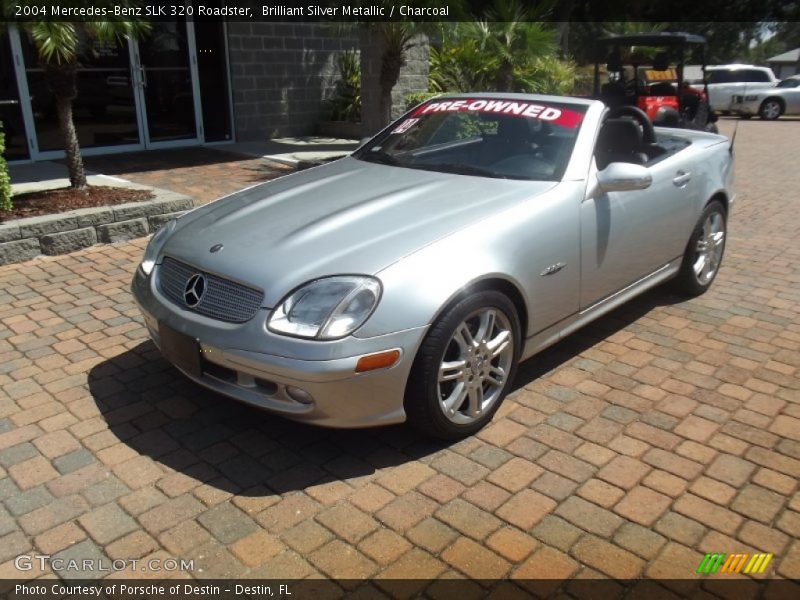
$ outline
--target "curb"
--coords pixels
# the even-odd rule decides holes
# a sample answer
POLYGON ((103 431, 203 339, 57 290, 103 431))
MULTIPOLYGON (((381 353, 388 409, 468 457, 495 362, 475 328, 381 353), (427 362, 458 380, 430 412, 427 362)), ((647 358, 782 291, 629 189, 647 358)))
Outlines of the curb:
POLYGON ((142 202, 134 202, 116 205, 78 209, 61 213, 12 220, 0 224, 0 265, 16 263, 34 258, 40 255, 58 255, 68 253, 100 243, 108 243, 132 239, 149 235, 170 219, 194 207, 194 200, 188 196, 157 188, 146 188, 152 191, 154 199, 142 202))

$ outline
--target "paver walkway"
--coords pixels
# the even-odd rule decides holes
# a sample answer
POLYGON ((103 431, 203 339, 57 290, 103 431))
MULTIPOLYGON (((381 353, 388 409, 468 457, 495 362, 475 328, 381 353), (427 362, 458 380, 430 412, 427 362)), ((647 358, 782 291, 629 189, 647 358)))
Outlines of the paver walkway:
MULTIPOLYGON (((194 577, 378 577, 575 578, 562 588, 572 596, 583 597, 581 578, 692 578, 704 552, 774 552, 766 577, 800 578, 800 199, 799 122, 753 122, 741 122, 736 143, 739 197, 732 216, 726 259, 713 289, 703 297, 687 301, 659 289, 627 305, 522 366, 516 387, 493 424, 475 437, 450 445, 429 443, 400 427, 369 431, 329 431, 288 422, 206 392, 167 366, 149 341, 127 287, 146 242, 139 240, 0 268, 0 577, 18 577, 13 557, 32 552, 71 557, 195 559, 194 577)), ((701 581, 665 581, 678 596, 690 593, 701 581)), ((166 173, 158 186, 171 187, 166 173)))
POLYGON ((178 149, 89 157, 85 160, 87 168, 93 171, 156 187, 190 195, 201 203, 205 203, 238 190, 291 172, 292 168, 265 159, 208 148, 186 148, 178 149))

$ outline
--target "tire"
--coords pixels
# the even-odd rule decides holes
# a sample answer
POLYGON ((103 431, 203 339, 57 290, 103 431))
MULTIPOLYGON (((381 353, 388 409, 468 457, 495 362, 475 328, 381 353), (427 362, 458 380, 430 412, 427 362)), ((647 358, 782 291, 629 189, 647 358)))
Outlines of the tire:
POLYGON ((727 234, 727 215, 723 204, 715 199, 706 206, 687 244, 680 269, 672 284, 676 290, 689 296, 698 296, 706 292, 713 282, 718 272, 723 257, 727 234))
POLYGON ((514 304, 502 293, 491 290, 477 292, 459 301, 442 315, 432 326, 421 345, 414 362, 406 389, 404 405, 409 424, 427 436, 447 440, 459 439, 474 434, 490 421, 501 404, 513 381, 521 349, 521 331, 519 319, 514 304))
POLYGON ((772 98, 767 98, 761 105, 759 109, 759 115, 762 120, 775 120, 779 118, 783 112, 783 106, 779 100, 772 98))

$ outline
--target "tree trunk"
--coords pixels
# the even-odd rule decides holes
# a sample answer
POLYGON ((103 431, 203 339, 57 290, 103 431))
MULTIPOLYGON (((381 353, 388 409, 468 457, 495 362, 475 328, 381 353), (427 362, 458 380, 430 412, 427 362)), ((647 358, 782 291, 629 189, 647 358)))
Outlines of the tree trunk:
POLYGON ((71 187, 74 189, 86 189, 87 183, 83 162, 76 131, 73 120, 72 105, 72 99, 68 98, 56 97, 56 105, 60 128, 63 138, 66 157, 66 163, 68 170, 71 187))
POLYGON ((508 60, 503 59, 499 67, 498 67, 495 79, 495 91, 502 92, 511 92, 515 91, 513 88, 513 65, 508 60))
POLYGON ((74 63, 47 63, 43 65, 47 84, 54 95, 59 123, 63 139, 67 165, 71 187, 75 189, 85 189, 87 185, 86 177, 76 131, 73 120, 72 103, 77 94, 76 70, 78 66, 74 63))
POLYGON ((392 91, 399 80, 401 69, 405 62, 404 47, 397 48, 386 44, 382 59, 381 69, 379 81, 380 89, 380 112, 384 127, 391 122, 392 104, 392 91))

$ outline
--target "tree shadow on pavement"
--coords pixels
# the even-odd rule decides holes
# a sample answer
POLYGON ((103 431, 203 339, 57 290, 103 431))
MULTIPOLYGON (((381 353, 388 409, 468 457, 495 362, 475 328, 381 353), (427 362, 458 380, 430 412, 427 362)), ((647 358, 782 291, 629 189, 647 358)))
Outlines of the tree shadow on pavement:
MULTIPOLYGON (((190 381, 165 361, 151 341, 147 341, 94 367, 89 374, 90 393, 112 432, 139 455, 147 456, 167 467, 223 491, 244 496, 267 496, 305 489, 311 486, 372 476, 377 470, 414 461, 430 462, 440 453, 458 449, 458 443, 427 440, 403 425, 355 430, 333 430, 294 422, 221 396, 190 381)), ((683 300, 656 289, 632 301, 520 365, 512 390, 521 388, 623 328, 628 327, 653 308, 683 300)))

